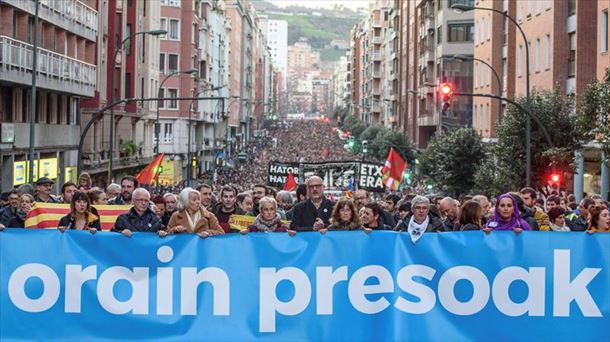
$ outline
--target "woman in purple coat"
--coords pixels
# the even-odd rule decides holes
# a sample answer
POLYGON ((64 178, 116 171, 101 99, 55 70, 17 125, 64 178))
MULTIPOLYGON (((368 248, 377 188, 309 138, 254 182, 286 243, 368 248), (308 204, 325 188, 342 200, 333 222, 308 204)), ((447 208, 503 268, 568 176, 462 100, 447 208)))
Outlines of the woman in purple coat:
POLYGON ((488 220, 484 230, 487 234, 493 230, 502 231, 512 230, 517 234, 524 230, 532 230, 528 223, 520 217, 517 202, 513 196, 507 193, 505 193, 497 198, 493 216, 488 220))

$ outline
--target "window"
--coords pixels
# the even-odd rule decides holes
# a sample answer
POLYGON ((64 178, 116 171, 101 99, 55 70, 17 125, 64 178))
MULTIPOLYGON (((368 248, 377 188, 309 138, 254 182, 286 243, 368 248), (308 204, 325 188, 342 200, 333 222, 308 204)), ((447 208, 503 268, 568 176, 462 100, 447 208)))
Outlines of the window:
MULTIPOLYGON (((164 98, 165 96, 165 90, 164 88, 160 88, 159 90, 158 88, 158 94, 159 98, 164 98)), ((165 104, 163 100, 159 100, 157 104, 159 109, 163 109, 165 108, 165 104)))
POLYGON ((442 26, 441 26, 437 28, 437 44, 441 44, 442 42, 442 26))
MULTIPOLYGON (((127 39, 125 43, 125 51, 128 56, 131 55, 131 39, 127 39)), ((127 24, 126 27, 126 37, 130 37, 132 33, 132 28, 130 24, 127 24)))
POLYGON ((532 5, 532 1, 525 1, 526 7, 526 15, 527 17, 531 17, 532 10, 531 5, 532 5))
POLYGON ((536 9, 536 14, 539 15, 541 13, 542 9, 542 3, 543 5, 542 1, 535 1, 536 9))
POLYGON ((172 40, 180 40, 180 21, 176 19, 169 19, 169 39, 172 40))
POLYGON ((517 9, 517 19, 518 21, 522 21, 523 17, 523 11, 522 2, 518 2, 516 3, 517 9))
POLYGON ((182 0, 167 0, 168 2, 168 6, 176 7, 180 7, 180 1, 182 0))
POLYGON ((192 43, 195 44, 196 44, 196 36, 198 32, 197 28, 197 24, 195 23, 193 23, 192 28, 192 43))
MULTIPOLYGON (((165 18, 160 18, 160 28, 164 30, 167 30, 167 19, 165 18)), ((167 35, 165 34, 159 36, 161 40, 162 39, 167 39, 167 35)))
POLYGON ((460 24, 448 24, 448 42, 465 42, 474 40, 474 23, 462 23, 460 24))
POLYGON ((168 54, 168 74, 179 71, 178 70, 178 61, 179 59, 177 54, 168 54))
POLYGON ((602 12, 601 29, 601 52, 608 52, 608 12, 607 10, 602 12))
POLYGON ((540 69, 541 62, 540 64, 541 56, 541 43, 540 39, 536 39, 536 43, 535 47, 534 58, 535 71, 538 72, 540 72, 541 67, 540 69))
POLYGON ((523 46, 521 45, 520 44, 517 51, 516 62, 516 72, 518 77, 521 77, 522 75, 522 64, 523 46))
POLYGON ((164 143, 172 143, 173 137, 173 124, 171 123, 165 123, 164 126, 164 143))
MULTIPOLYGON (((178 89, 167 89, 167 97, 170 98, 177 98, 178 96, 178 89)), ((168 109, 178 109, 177 100, 173 99, 169 101, 168 105, 168 109)))
POLYGON ((552 49, 551 42, 551 38, 549 34, 547 34, 545 40, 545 69, 550 69, 551 67, 551 53, 552 49))
POLYGON ((489 40, 491 39, 492 31, 492 19, 491 15, 488 16, 487 25, 487 40, 489 40))
POLYGON ((160 53, 159 58, 159 69, 160 73, 165 74, 166 72, 166 54, 164 53, 160 53))
POLYGON ((504 58, 502 60, 502 87, 501 91, 504 92, 506 88, 507 84, 507 71, 508 73, 507 64, 507 60, 508 59, 504 58))
POLYGON ((485 40, 485 35, 484 31, 485 27, 485 17, 481 18, 480 25, 477 31, 477 32, 479 43, 483 44, 485 40))
POLYGON ((131 73, 126 73, 125 76, 125 98, 130 98, 132 97, 131 90, 131 73))
POLYGON ((576 72, 576 33, 572 33, 568 35, 569 39, 569 46, 568 67, 568 77, 574 77, 576 72))
POLYGON ((160 0, 160 5, 163 6, 167 6, 169 2, 168 0, 160 0))
POLYGON ((553 7, 552 6, 553 0, 547 0, 546 3, 546 9, 549 10, 553 7))
POLYGON ((568 16, 575 15, 576 13, 576 0, 568 0, 568 16))
MULTIPOLYGON (((509 25, 508 18, 506 17, 504 17, 503 34, 503 45, 507 45, 508 41, 508 23, 509 25)), ((503 12, 506 14, 507 14, 507 12, 503 12)))

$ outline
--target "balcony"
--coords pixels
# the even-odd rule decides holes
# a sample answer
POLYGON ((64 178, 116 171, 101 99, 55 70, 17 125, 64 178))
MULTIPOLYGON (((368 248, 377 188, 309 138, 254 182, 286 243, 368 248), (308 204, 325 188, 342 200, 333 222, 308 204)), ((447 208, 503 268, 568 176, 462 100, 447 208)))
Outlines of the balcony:
MULTIPOLYGON (((35 124, 35 129, 36 133, 34 137, 34 145, 43 148, 53 149, 59 146, 70 146, 75 147, 78 145, 80 137, 80 125, 54 124, 35 124)), ((30 127, 30 123, 1 123, 2 131, 8 131, 12 130, 14 133, 14 141, 11 148, 18 149, 24 149, 29 147, 30 127)))
MULTIPOLYGON (((91 41, 96 41, 98 29, 98 12, 77 0, 40 0, 39 15, 42 20, 49 22, 66 30, 83 37, 91 41)), ((33 15, 35 14, 35 0, 3 0, 3 2, 14 7, 33 15)))
POLYGON ((381 36, 373 36, 372 41, 373 44, 382 44, 383 42, 383 40, 381 36))
POLYGON ((423 126, 437 126, 439 121, 439 119, 438 115, 426 115, 422 116, 419 116, 417 120, 418 126, 422 127, 423 126))
MULTIPOLYGON (((87 97, 93 97, 96 83, 96 66, 38 47, 37 85, 41 88, 69 93, 87 97)), ((32 81, 33 51, 33 46, 29 44, 4 36, 0 36, 0 80, 30 86, 32 81)))
POLYGON ((375 78, 381 78, 381 73, 380 69, 373 69, 372 73, 372 77, 375 78))
POLYGON ((381 61, 382 57, 381 59, 381 53, 379 52, 373 52, 372 55, 372 60, 375 61, 381 61))

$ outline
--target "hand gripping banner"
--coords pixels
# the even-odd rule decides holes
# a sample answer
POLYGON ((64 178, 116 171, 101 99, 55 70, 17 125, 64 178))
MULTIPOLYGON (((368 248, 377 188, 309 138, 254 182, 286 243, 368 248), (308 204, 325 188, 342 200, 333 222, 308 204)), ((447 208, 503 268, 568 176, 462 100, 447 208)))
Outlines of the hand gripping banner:
POLYGON ((405 233, 372 232, 369 236, 362 232, 299 233, 294 237, 279 233, 234 234, 203 239, 190 235, 171 236, 162 239, 154 234, 136 233, 129 239, 117 233, 70 231, 6 229, 0 233, 0 340, 34 339, 39 340, 253 340, 423 340, 449 341, 472 340, 499 340, 608 341, 610 337, 610 234, 527 232, 517 235, 511 232, 459 232, 427 234, 414 245, 405 233))

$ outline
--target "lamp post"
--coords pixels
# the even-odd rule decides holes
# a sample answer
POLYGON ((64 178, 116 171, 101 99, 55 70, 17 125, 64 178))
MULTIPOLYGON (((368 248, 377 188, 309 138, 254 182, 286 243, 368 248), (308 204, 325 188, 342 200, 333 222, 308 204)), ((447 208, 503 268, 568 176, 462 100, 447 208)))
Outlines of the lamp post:
MULTIPOLYGON (((176 75, 181 74, 194 74, 198 73, 198 69, 193 68, 185 70, 179 70, 171 73, 166 76, 161 83, 158 89, 157 95, 160 99, 161 95, 160 94, 164 84, 168 79, 176 75)), ((160 126, 159 122, 160 118, 160 107, 158 102, 157 105, 157 109, 155 125, 156 144, 154 154, 155 155, 159 154, 160 131, 160 126)))
MULTIPOLYGON (((475 10, 484 10, 498 13, 513 23, 517 27, 520 32, 525 45, 526 57, 526 98, 528 110, 529 110, 531 105, 530 88, 530 61, 529 42, 522 28, 516 20, 515 20, 505 12, 491 8, 471 6, 466 4, 454 4, 450 7, 455 10, 463 12, 475 10)), ((531 187, 531 118, 526 115, 526 185, 531 187)))
MULTIPOLYGON (((110 76, 111 80, 111 103, 115 103, 116 100, 115 95, 115 87, 116 85, 115 72, 117 61, 117 56, 122 50, 126 42, 130 41, 134 37, 138 35, 142 35, 149 34, 147 35, 157 36, 167 34, 167 30, 162 29, 153 30, 137 32, 127 37, 120 42, 116 47, 113 56, 112 60, 111 60, 113 64, 112 68, 112 72, 110 76)), ((114 111, 114 107, 110 107, 110 138, 109 157, 108 180, 109 184, 112 180, 113 167, 114 151, 114 128, 115 122, 114 111)))

